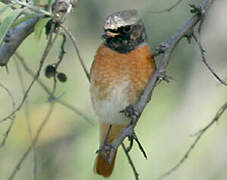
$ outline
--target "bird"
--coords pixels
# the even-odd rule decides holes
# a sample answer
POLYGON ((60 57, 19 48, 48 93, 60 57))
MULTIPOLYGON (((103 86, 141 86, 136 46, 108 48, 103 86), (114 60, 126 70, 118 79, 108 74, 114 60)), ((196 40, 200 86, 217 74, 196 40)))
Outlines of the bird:
MULTIPOLYGON (((152 56, 151 48, 149 44, 144 23, 139 13, 136 9, 129 9, 113 13, 107 17, 104 23, 104 28, 103 41, 97 50, 94 60, 91 66, 90 75, 90 92, 93 108, 97 115, 99 120, 99 132, 100 136, 99 138, 100 148, 102 148, 106 140, 109 144, 113 143, 120 135, 121 131, 130 123, 130 118, 125 116, 121 111, 125 109, 127 106, 135 104, 139 99, 143 91, 156 68, 155 62, 152 56), (111 124, 111 131, 108 130, 111 124), (109 132, 107 139, 106 139, 107 132, 109 132)), ((108 163, 107 159, 110 154, 107 150, 105 158, 102 153, 98 151, 94 167, 94 171, 95 173, 104 177, 109 177, 112 173, 114 166, 117 150, 111 163, 108 163)))

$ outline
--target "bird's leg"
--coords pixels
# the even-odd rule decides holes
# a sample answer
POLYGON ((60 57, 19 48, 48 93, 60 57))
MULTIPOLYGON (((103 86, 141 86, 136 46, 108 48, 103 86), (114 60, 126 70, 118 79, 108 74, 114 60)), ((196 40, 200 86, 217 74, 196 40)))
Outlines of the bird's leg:
POLYGON ((129 136, 128 136, 130 143, 127 149, 126 149, 128 153, 132 148, 133 144, 134 139, 138 145, 140 150, 145 158, 147 159, 147 156, 145 151, 142 145, 137 137, 136 133, 134 132, 129 136))
POLYGON ((108 141, 108 140, 112 126, 113 125, 110 125, 106 134, 103 145, 101 146, 99 150, 98 149, 96 153, 100 153, 107 162, 109 162, 108 159, 109 158, 107 154, 109 154, 110 150, 113 148, 114 148, 108 141))
POLYGON ((130 124, 129 125, 129 126, 133 126, 133 129, 128 136, 128 138, 130 142, 130 143, 126 150, 127 150, 128 153, 132 148, 133 146, 133 141, 135 140, 139 147, 139 148, 143 154, 146 159, 147 159, 147 156, 143 147, 136 135, 135 130, 134 132, 134 128, 136 125, 137 119, 139 118, 140 114, 136 110, 133 105, 130 105, 128 106, 123 110, 119 112, 126 114, 124 115, 130 118, 131 120, 130 124))

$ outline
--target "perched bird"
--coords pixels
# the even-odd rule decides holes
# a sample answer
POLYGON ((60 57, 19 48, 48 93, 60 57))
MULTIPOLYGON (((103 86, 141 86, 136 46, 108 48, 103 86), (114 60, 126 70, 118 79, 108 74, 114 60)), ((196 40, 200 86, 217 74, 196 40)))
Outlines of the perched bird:
MULTIPOLYGON (((130 119, 120 112, 126 108, 129 104, 134 104, 139 100, 140 96, 148 81, 154 72, 156 68, 148 42, 144 24, 137 11, 138 10, 124 10, 124 11, 113 13, 112 15, 108 16, 104 24, 104 36, 103 34, 104 41, 98 49, 93 63, 91 69, 91 78, 90 93, 93 106, 99 118, 100 134, 100 148, 102 147, 108 130, 110 125, 112 126, 108 139, 109 144, 113 143, 119 136, 121 131, 129 124, 130 119)), ((114 165, 116 153, 110 165, 102 155, 99 152, 94 167, 94 172, 105 177, 109 177, 111 175, 114 165)), ((109 152, 107 152, 107 157, 109 156, 109 152)))

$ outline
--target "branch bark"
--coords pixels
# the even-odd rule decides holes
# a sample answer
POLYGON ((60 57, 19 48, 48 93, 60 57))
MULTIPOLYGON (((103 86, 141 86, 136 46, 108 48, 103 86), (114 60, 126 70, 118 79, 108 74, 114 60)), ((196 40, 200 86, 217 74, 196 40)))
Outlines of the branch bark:
MULTIPOLYGON (((196 13, 166 42, 162 44, 162 50, 163 48, 163 44, 165 48, 163 56, 155 72, 149 81, 138 103, 134 105, 133 106, 132 104, 130 108, 123 110, 127 113, 125 114, 130 114, 131 122, 121 133, 121 134, 117 140, 116 139, 112 145, 112 146, 109 159, 109 162, 111 162, 114 154, 119 145, 122 144, 123 140, 127 137, 132 135, 134 133, 134 129, 143 111, 147 104, 150 100, 153 93, 153 91, 156 85, 161 82, 161 80, 165 79, 165 75, 168 64, 170 60, 171 55, 173 51, 176 47, 180 40, 184 38, 184 37, 188 37, 193 31, 198 22, 200 22, 201 18, 202 17, 200 13, 196 13)), ((207 13, 207 11, 214 1, 215 0, 204 0, 200 5, 201 11, 202 9, 203 14, 207 13)))
POLYGON ((175 166, 170 169, 158 178, 158 180, 161 180, 165 178, 171 174, 179 168, 188 158, 194 148, 201 138, 205 133, 214 123, 218 122, 222 115, 223 115, 227 108, 227 102, 225 102, 219 109, 216 114, 215 116, 209 124, 208 124, 202 129, 198 132, 196 134, 197 136, 193 143, 191 145, 183 156, 178 162, 175 166))

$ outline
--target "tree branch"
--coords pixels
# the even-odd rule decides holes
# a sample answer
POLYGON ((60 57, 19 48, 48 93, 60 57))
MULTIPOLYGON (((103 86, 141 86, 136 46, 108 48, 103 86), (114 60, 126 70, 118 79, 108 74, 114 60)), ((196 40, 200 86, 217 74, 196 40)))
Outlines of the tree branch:
POLYGON ((36 134, 31 144, 27 149, 20 159, 18 163, 17 163, 15 168, 13 170, 9 178, 7 179, 12 180, 13 180, 13 179, 20 168, 22 164, 30 152, 31 152, 32 148, 33 147, 35 146, 39 138, 42 131, 49 119, 53 111, 54 107, 54 103, 51 103, 48 111, 45 117, 36 133, 36 134))
POLYGON ((89 71, 88 71, 83 59, 82 58, 80 54, 79 47, 78 49, 78 44, 76 39, 68 28, 68 27, 63 24, 60 24, 60 25, 62 28, 64 30, 71 40, 74 46, 79 59, 81 65, 87 77, 87 78, 89 81, 90 83, 90 76, 89 71))
POLYGON ((160 180, 165 178, 171 174, 179 168, 188 158, 190 154, 197 144, 201 138, 205 133, 212 125, 218 121, 223 114, 227 108, 227 102, 225 102, 225 104, 221 106, 221 107, 218 111, 215 116, 209 124, 207 125, 197 133, 196 132, 197 137, 191 145, 184 155, 176 165, 165 173, 158 178, 160 180))
POLYGON ((139 180, 139 175, 132 160, 129 154, 129 153, 126 148, 123 142, 122 144, 121 144, 124 151, 129 162, 130 166, 131 166, 136 180, 139 180))
MULTIPOLYGON (((12 128, 12 127, 14 123, 15 118, 14 117, 17 111, 19 111, 23 105, 26 100, 29 93, 34 84, 38 79, 42 68, 46 58, 49 53, 49 52, 53 45, 53 43, 55 40, 57 36, 57 33, 53 41, 52 40, 53 32, 54 28, 52 24, 50 35, 47 44, 40 61, 40 64, 36 73, 28 88, 27 88, 21 101, 17 107, 7 116, 1 120, 0 119, 0 123, 5 121, 9 119, 11 119, 11 122, 7 130, 7 134, 5 135, 3 140, 2 143, 4 142, 4 145, 6 141, 9 133, 12 128)), ((1 145, 0 149, 2 147, 1 145)))
POLYGON ((194 33, 193 32, 192 36, 196 42, 200 50, 201 55, 202 59, 202 61, 211 73, 222 85, 227 86, 227 83, 218 76, 209 64, 206 59, 205 55, 205 51, 199 39, 199 37, 198 39, 194 33))
MULTIPOLYGON (((111 150, 109 160, 111 162, 114 154, 119 145, 121 144, 126 137, 130 136, 134 133, 134 129, 143 111, 147 104, 150 100, 154 89, 159 82, 165 78, 166 69, 170 60, 171 55, 173 51, 179 42, 179 41, 192 32, 196 25, 201 19, 200 13, 196 13, 165 43, 165 48, 163 56, 156 70, 149 81, 140 99, 137 104, 129 106, 131 107, 124 110, 126 114, 130 113, 129 117, 131 118, 131 122, 126 128, 122 130, 121 134, 117 140, 116 139, 112 145, 114 147, 111 150)), ((207 13, 207 11, 213 2, 215 0, 204 0, 200 5, 200 6, 204 13, 207 13)))
MULTIPOLYGON (((28 99, 26 99, 24 108, 25 118, 27 126, 30 139, 32 145, 33 138, 32 131, 32 129, 30 119, 30 110, 29 103, 28 99)), ((16 60, 15 63, 17 71, 18 76, 21 86, 21 87, 23 94, 26 92, 26 88, 24 80, 24 78, 21 68, 16 60)), ((32 147, 33 163, 33 179, 36 180, 37 180, 37 160, 36 156, 37 152, 36 151, 36 147, 34 146, 32 147)))

